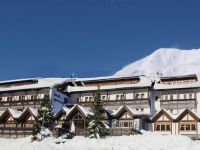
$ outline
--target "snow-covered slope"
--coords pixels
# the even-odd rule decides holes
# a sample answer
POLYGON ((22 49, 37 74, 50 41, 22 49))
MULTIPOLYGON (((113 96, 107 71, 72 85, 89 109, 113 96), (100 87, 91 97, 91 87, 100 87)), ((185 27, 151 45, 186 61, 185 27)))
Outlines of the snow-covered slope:
POLYGON ((62 139, 60 138, 56 139, 52 137, 53 138, 47 138, 40 142, 31 142, 30 137, 22 139, 1 139, 0 137, 0 149, 3 150, 199 150, 200 148, 200 141, 193 141, 187 137, 186 136, 176 135, 162 135, 154 133, 149 132, 142 135, 130 136, 120 136, 108 137, 105 139, 99 139, 101 140, 87 138, 79 136, 77 136, 72 139, 62 139))
POLYGON ((184 50, 177 49, 173 48, 160 48, 148 56, 126 66, 116 73, 115 75, 121 76, 128 75, 141 75, 156 76, 157 74, 158 73, 163 75, 164 76, 184 75, 187 74, 196 74, 200 79, 200 49, 184 50))

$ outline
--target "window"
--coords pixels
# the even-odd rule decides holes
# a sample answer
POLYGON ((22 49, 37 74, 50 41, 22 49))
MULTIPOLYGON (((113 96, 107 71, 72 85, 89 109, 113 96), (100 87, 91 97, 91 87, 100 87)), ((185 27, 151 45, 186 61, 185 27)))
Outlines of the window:
POLYGON ((156 131, 160 131, 160 125, 158 125, 160 124, 156 125, 156 131))
POLYGON ((186 125, 186 129, 187 131, 190 130, 190 124, 188 122, 186 125))
POLYGON ((88 102, 88 97, 85 97, 85 102, 88 102))
POLYGON ((189 94, 189 99, 192 99, 193 97, 193 95, 191 94, 189 94))
POLYGON ((191 127, 191 130, 194 131, 196 130, 196 124, 193 123, 191 127))
POLYGON ((141 108, 141 112, 144 112, 144 108, 141 108))
POLYGON ((155 96, 155 101, 158 101, 159 97, 157 96, 155 96))
POLYGON ((145 94, 143 92, 141 95, 141 99, 144 99, 145 94))
POLYGON ((106 96, 102 96, 102 100, 106 100, 106 96))
POLYGON ((124 95, 120 95, 120 99, 123 100, 124 99, 124 95))
POLYGON ((128 125, 129 127, 128 122, 124 122, 124 127, 128 127, 128 125))
POLYGON ((180 126, 180 130, 184 130, 184 124, 181 124, 180 126))
POLYGON ((89 101, 91 102, 92 101, 92 97, 89 97, 89 101))
POLYGON ((167 100, 168 100, 168 95, 165 95, 164 99, 167 100))
POLYGON ((158 131, 171 131, 171 123, 169 122, 157 122, 155 125, 155 130, 158 131))
POLYGON ((178 84, 183 84, 183 82, 182 81, 178 81, 178 84))
POLYGON ((187 95, 185 93, 184 95, 184 99, 187 99, 187 95))
POLYGON ((121 120, 117 123, 117 127, 128 128, 132 128, 133 126, 133 120, 121 120))
POLYGON ((170 100, 173 100, 173 95, 170 95, 170 100))
POLYGON ((169 131, 171 130, 170 127, 169 123, 167 126, 166 124, 166 130, 169 131))
POLYGON ((37 95, 35 94, 33 95, 31 95, 31 99, 33 100, 37 99, 37 95))
POLYGON ((165 125, 163 124, 161 124, 161 131, 165 131, 165 125))
POLYGON ((180 131, 196 131, 196 123, 194 122, 180 122, 180 123, 179 127, 180 131))
POLYGON ((140 99, 140 94, 138 93, 136 94, 135 95, 136 99, 140 99))
POLYGON ((19 96, 19 100, 25 100, 25 96, 19 96))
POLYGON ((120 95, 116 95, 116 100, 120 100, 120 95))
POLYGON ((77 101, 78 102, 80 102, 80 98, 78 96, 77 101))

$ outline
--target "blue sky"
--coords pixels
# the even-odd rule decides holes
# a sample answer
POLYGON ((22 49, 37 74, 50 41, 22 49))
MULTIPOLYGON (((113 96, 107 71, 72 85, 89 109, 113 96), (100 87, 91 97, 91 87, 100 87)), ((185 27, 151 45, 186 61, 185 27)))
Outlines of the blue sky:
POLYGON ((185 49, 196 48, 200 47, 199 37, 200 35, 200 1, 198 0, 110 0, 2 0, 0 3, 0 57, 0 80, 30 77, 44 76, 48 77, 57 76, 63 77, 70 76, 73 72, 76 76, 85 77, 111 75, 126 65, 149 54, 160 47, 173 47, 185 49))

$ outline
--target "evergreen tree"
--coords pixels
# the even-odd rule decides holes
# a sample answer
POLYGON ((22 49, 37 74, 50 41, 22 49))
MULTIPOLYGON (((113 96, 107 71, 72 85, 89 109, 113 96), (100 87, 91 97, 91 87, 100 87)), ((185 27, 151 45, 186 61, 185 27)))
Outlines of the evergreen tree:
POLYGON ((101 98, 100 87, 98 87, 98 89, 94 97, 94 101, 92 103, 91 110, 91 114, 89 116, 89 124, 88 129, 90 136, 88 137, 93 138, 99 138, 97 139, 101 138, 106 137, 104 136, 108 135, 108 131, 107 127, 109 127, 101 121, 104 119, 105 108, 104 110, 103 100, 102 102, 101 98))
POLYGON ((37 120, 36 121, 34 125, 33 126, 32 135, 34 136, 38 134, 39 132, 40 134, 41 129, 44 128, 52 130, 50 129, 52 129, 53 119, 53 112, 51 103, 49 97, 46 96, 42 101, 39 109, 38 110, 37 120))

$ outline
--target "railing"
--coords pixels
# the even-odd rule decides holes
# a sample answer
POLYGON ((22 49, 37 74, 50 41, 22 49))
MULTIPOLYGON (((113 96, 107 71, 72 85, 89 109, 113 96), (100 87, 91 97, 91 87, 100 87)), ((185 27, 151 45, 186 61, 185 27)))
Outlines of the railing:
POLYGON ((31 105, 39 105, 42 100, 45 100, 43 99, 30 99, 26 100, 22 100, 8 101, 0 101, 0 107, 11 106, 16 106, 31 105))
POLYGON ((194 99, 179 99, 177 100, 161 100, 160 103, 161 108, 168 109, 176 109, 191 108, 195 108, 196 106, 196 100, 194 99))
MULTIPOLYGON (((111 100, 103 101, 106 106, 119 106, 126 105, 130 105, 134 107, 149 107, 150 103, 149 104, 149 99, 128 99, 124 100, 111 100)), ((92 102, 78 102, 78 104, 80 104, 84 106, 91 106, 92 102)))
POLYGON ((27 131, 32 131, 33 128, 29 127, 24 128, 26 127, 19 128, 13 127, 0 127, 0 130, 9 130, 16 131, 20 130, 27 131))

